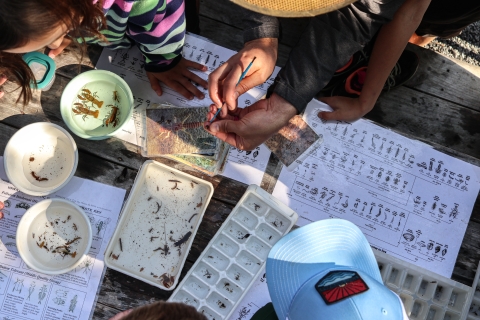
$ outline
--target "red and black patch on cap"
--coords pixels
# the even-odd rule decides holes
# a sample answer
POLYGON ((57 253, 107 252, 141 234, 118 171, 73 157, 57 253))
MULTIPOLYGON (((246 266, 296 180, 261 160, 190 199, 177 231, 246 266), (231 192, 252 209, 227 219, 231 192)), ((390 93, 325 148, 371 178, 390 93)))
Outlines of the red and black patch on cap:
POLYGON ((369 289, 368 287, 361 277, 356 272, 350 271, 334 271, 330 272, 316 283, 315 287, 326 304, 331 304, 336 302, 366 291, 369 289))

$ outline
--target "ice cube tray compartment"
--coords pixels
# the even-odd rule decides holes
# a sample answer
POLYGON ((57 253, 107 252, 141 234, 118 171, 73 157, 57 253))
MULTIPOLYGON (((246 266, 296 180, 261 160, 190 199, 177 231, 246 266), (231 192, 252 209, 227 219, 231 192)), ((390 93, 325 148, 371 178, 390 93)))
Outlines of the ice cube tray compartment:
POLYGON ((374 252, 381 275, 385 285, 400 296, 409 319, 414 320, 455 320, 464 319, 467 317, 469 302, 472 295, 472 291, 470 287, 441 276, 427 270, 423 269, 374 249, 374 252))
POLYGON ((473 292, 471 299, 472 299, 471 303, 469 307, 467 320, 480 320, 480 285, 479 281, 480 273, 480 265, 479 263, 475 277, 472 289, 472 294, 473 292))
POLYGON ((221 227, 204 251, 172 295, 169 300, 183 302, 187 300, 209 319, 227 319, 241 300, 252 284, 262 271, 269 251, 274 244, 293 227, 298 217, 295 212, 255 185, 251 185, 221 227))

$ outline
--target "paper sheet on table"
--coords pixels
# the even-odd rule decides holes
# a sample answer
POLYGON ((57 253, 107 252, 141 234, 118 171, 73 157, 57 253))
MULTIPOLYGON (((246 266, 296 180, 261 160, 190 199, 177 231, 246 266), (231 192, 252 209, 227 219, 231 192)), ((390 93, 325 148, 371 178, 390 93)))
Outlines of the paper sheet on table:
POLYGON ((0 316, 4 319, 89 319, 95 307, 96 293, 101 283, 104 269, 104 253, 109 240, 114 232, 125 195, 125 190, 81 178, 75 177, 64 187, 55 193, 44 197, 36 197, 27 195, 20 192, 8 181, 2 165, 0 171, 0 200, 5 203, 4 218, 0 220, 1 241, 0 246, 0 316), (40 273, 28 268, 19 255, 16 249, 15 237, 18 223, 28 207, 46 198, 62 198, 73 202, 82 207, 89 218, 91 223, 93 234, 91 249, 77 268, 65 274, 53 276, 40 273))
POLYGON ((273 195, 296 211, 300 216, 297 224, 301 226, 317 220, 329 218, 340 218, 352 221, 364 232, 372 247, 444 276, 450 277, 480 188, 480 168, 442 153, 421 142, 410 139, 362 119, 352 123, 338 122, 322 122, 317 116, 319 109, 330 110, 328 106, 315 100, 307 106, 304 118, 316 132, 324 137, 324 143, 291 173, 283 168, 274 190, 273 195))
MULTIPOLYGON (((95 68, 114 72, 124 79, 130 87, 134 96, 134 112, 131 120, 115 137, 133 144, 141 146, 140 140, 145 139, 143 124, 144 111, 150 104, 167 102, 180 107, 204 107, 213 103, 209 98, 207 90, 197 86, 205 95, 205 100, 196 99, 189 100, 162 84, 163 95, 159 97, 151 88, 144 71, 144 60, 140 51, 135 46, 129 49, 113 50, 104 49, 95 68)), ((203 38, 187 34, 182 55, 187 59, 202 63, 208 67, 207 72, 192 71, 204 79, 207 79, 209 74, 230 58, 236 52, 217 45, 203 38)), ((270 153, 263 145, 258 152, 263 156, 262 160, 251 157, 236 157, 233 151, 229 157, 224 175, 248 184, 255 183, 259 185, 267 164, 270 153)), ((272 84, 280 68, 276 67, 273 73, 265 83, 253 88, 238 98, 238 105, 242 107, 249 106, 264 96, 268 87, 272 84)))

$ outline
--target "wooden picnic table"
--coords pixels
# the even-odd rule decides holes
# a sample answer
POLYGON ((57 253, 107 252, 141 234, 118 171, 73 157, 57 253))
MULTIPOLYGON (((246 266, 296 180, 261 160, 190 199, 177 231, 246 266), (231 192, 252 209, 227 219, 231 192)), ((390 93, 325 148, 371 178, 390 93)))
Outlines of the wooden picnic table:
MULTIPOLYGON (((416 74, 406 85, 382 94, 373 110, 365 117, 406 136, 432 145, 435 149, 473 164, 480 166, 480 68, 454 61, 423 48, 408 46, 420 55, 420 67, 416 74)), ((48 91, 35 93, 32 102, 24 108, 15 102, 19 91, 8 93, 0 102, 0 150, 1 155, 9 139, 20 128, 33 122, 48 121, 66 127, 62 120, 59 107, 61 94, 68 82, 80 72, 92 69, 101 53, 101 47, 90 46, 79 68, 79 51, 68 47, 63 54, 56 58, 57 68, 54 86, 48 91)), ((137 147, 115 138, 99 141, 84 140, 72 134, 79 149, 79 161, 76 176, 127 189, 127 196, 139 168, 146 159, 137 153, 137 147)), ((215 191, 196 236, 181 276, 187 272, 219 228, 246 189, 245 184, 221 176, 209 177, 186 166, 163 158, 155 160, 211 182, 215 186, 215 191)), ((119 272, 107 268, 98 296, 93 319, 107 319, 120 311, 136 307, 159 300, 167 300, 171 293, 149 285, 119 272)), ((235 5, 225 1, 203 0, 200 6, 200 21, 201 35, 211 39, 218 44, 234 50, 242 48, 242 22, 237 18, 235 5)), ((480 200, 477 199, 455 266, 452 279, 471 286, 480 257, 480 200)), ((306 23, 305 19, 282 19, 283 32, 280 40, 278 66, 284 65, 289 52, 306 23)), ((272 155, 261 187, 271 192, 279 173, 277 159, 272 155)), ((8 82, 4 87, 8 91, 12 91, 17 87, 8 82)))

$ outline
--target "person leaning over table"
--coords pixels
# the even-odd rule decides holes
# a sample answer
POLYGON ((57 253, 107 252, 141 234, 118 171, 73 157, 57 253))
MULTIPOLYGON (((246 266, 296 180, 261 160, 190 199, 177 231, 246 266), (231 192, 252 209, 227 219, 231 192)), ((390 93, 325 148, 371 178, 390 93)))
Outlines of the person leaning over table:
MULTIPOLYGON (((191 71, 191 68, 206 71, 206 66, 184 59, 181 54, 185 37, 185 4, 183 0, 56 0, 0 0, 0 86, 8 79, 16 82, 20 85, 24 104, 27 104, 31 97, 30 83, 34 76, 22 58, 23 53, 39 50, 47 46, 50 50, 48 55, 53 58, 59 54, 73 41, 97 44, 113 49, 124 49, 136 45, 143 54, 145 61, 144 67, 152 89, 159 95, 163 94, 159 82, 161 81, 188 99, 198 98, 203 99, 204 95, 191 81, 207 88, 207 82, 191 71)), ((0 98, 5 94, 0 90, 0 98)))
POLYGON ((341 67, 375 35, 380 28, 371 56, 365 81, 361 94, 358 98, 332 97, 322 99, 335 110, 328 115, 321 116, 329 121, 334 119, 349 121, 359 118, 372 109, 388 76, 404 49, 410 37, 418 27, 431 0, 360 0, 356 2, 345 0, 302 1, 298 0, 235 0, 233 1, 257 13, 250 13, 249 26, 244 32, 244 48, 209 75, 209 94, 214 103, 206 117, 208 121, 225 100, 227 107, 222 108, 220 119, 216 119, 210 126, 205 121, 205 129, 215 136, 239 149, 250 150, 262 143, 288 123, 289 119, 304 110, 306 106, 329 81, 335 71, 341 67), (269 96, 244 109, 237 108, 237 97, 251 88, 264 82, 272 74, 277 57, 279 30, 279 21, 273 16, 308 16, 312 16, 298 43, 291 51, 288 60, 269 89, 269 96), (254 57, 257 57, 245 78, 236 86, 242 72, 254 57))

